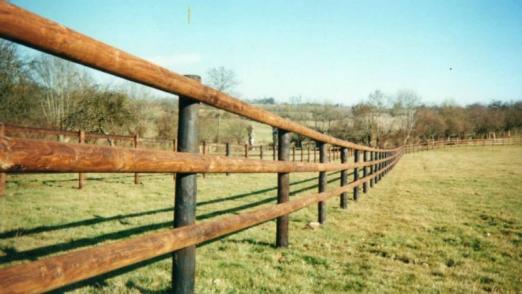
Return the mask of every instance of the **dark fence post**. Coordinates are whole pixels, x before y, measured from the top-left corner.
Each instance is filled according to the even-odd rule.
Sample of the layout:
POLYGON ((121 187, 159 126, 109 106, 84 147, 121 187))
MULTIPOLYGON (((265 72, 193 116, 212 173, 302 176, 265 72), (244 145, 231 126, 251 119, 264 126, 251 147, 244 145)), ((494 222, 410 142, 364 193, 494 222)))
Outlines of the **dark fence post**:
MULTIPOLYGON (((378 169, 379 173, 381 171, 383 167, 383 163, 382 162, 378 164, 378 169)), ((383 153, 381 152, 379 152, 379 160, 382 160, 383 158, 383 153)), ((378 181, 379 183, 382 177, 382 173, 381 172, 378 176, 378 181)))
MULTIPOLYGON (((0 172, 0 197, 6 196, 5 195, 6 185, 6 181, 7 173, 2 172, 1 174, 0 172)), ((5 127, 3 123, 0 123, 0 137, 5 135, 5 127)))
MULTIPOLYGON (((327 144, 323 142, 317 142, 319 143, 320 161, 321 163, 325 163, 328 162, 327 144)), ((321 225, 325 222, 325 216, 326 210, 325 203, 324 201, 320 201, 319 203, 318 201, 318 221, 321 225)), ((326 190, 327 184, 327 180, 326 173, 327 172, 323 171, 319 173, 319 193, 325 192, 326 190)))
MULTIPOLYGON (((347 184, 348 170, 344 169, 342 169, 340 175, 340 186, 342 187, 346 185, 347 184)), ((347 163, 348 161, 348 150, 346 147, 342 147, 340 151, 341 163, 347 163)), ((346 209, 348 205, 347 198, 347 192, 343 192, 340 196, 340 207, 344 209, 346 209)))
POLYGON ((263 145, 261 145, 259 146, 260 154, 260 159, 263 160, 263 145))
POLYGON ((272 153, 273 157, 272 155, 274 162, 276 159, 276 145, 274 142, 272 145, 272 149, 273 155, 272 153))
MULTIPOLYGON (((225 145, 225 155, 228 157, 232 156, 231 155, 231 147, 230 143, 227 142, 225 145)), ((230 173, 226 173, 227 177, 229 174, 230 173)))
POLYGON ((310 147, 308 144, 307 149, 307 162, 310 162, 311 160, 310 147))
MULTIPOLYGON (((357 184, 353 189, 353 198, 356 202, 358 200, 359 192, 359 187, 357 184)), ((358 163, 359 161, 359 150, 355 149, 353 150, 354 158, 354 163, 358 163)), ((355 166, 353 174, 354 182, 358 180, 359 178, 359 169, 356 167, 355 166)))
POLYGON ((296 160, 295 153, 296 155, 296 149, 295 145, 293 146, 292 147, 292 161, 295 162, 296 160))
POLYGON ((244 157, 247 158, 248 158, 248 152, 249 146, 248 144, 244 144, 244 157))
MULTIPOLYGON (((135 134, 134 139, 134 148, 138 148, 139 146, 139 139, 138 134, 135 134)), ((140 182, 139 178, 139 174, 137 173, 135 173, 134 176, 134 180, 135 184, 139 184, 140 182)))
MULTIPOLYGON (((368 160, 368 151, 363 151, 363 162, 365 162, 365 164, 368 160)), ((363 193, 365 193, 365 195, 368 191, 368 182, 364 182, 363 185, 363 193)), ((365 178, 368 174, 368 169, 366 165, 364 168, 363 166, 363 178, 365 178)))
MULTIPOLYGON (((175 196, 174 228, 190 225, 195 223, 195 219, 197 184, 197 173, 178 173, 176 177, 175 196)), ((187 97, 179 96, 178 141, 178 151, 182 152, 199 153, 198 126, 198 115, 199 101, 187 97)), ((194 293, 195 273, 195 254, 196 246, 190 246, 173 253, 172 289, 174 293, 194 293)), ((187 76, 190 78, 200 81, 200 76, 187 76)))
MULTIPOLYGON (((202 153, 204 156, 207 155, 207 144, 205 140, 203 140, 202 143, 202 153)), ((202 175, 204 179, 206 177, 206 173, 204 173, 202 175)))
POLYGON ((304 153, 302 144, 301 143, 300 152, 300 161, 303 162, 304 160, 304 153))
MULTIPOLYGON (((285 216, 278 217, 276 223, 276 247, 288 247, 288 215, 283 215, 285 216)), ((278 161, 289 161, 289 156, 290 133, 285 130, 279 129, 278 132, 278 161)), ((289 201, 289 173, 278 173, 278 186, 277 203, 283 203, 289 201)))
MULTIPOLYGON (((82 189, 84 187, 85 183, 85 174, 83 173, 79 173, 78 176, 78 189, 82 189)), ((81 144, 85 143, 85 132, 82 130, 80 130, 78 135, 79 137, 79 143, 81 144)))
MULTIPOLYGON (((370 167, 370 175, 373 175, 374 173, 374 164, 371 164, 370 167)), ((375 156, 374 157, 375 152, 373 151, 371 151, 370 154, 370 161, 373 161, 375 156)), ((370 180, 370 188, 373 188, 374 180, 373 176, 370 180)))

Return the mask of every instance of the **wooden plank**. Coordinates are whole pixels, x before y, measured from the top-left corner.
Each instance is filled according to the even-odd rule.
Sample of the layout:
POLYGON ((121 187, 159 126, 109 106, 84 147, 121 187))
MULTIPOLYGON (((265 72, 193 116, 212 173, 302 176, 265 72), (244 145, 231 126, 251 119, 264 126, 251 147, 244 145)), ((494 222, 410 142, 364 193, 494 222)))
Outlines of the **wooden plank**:
POLYGON ((361 167, 381 162, 381 161, 341 164, 343 163, 327 163, 321 164, 294 162, 264 161, 256 159, 246 159, 242 158, 195 154, 180 152, 102 146, 85 144, 60 143, 60 142, 0 137, 0 171, 17 173, 36 172, 111 172, 130 173, 134 172, 147 173, 195 172, 200 173, 254 173, 305 172, 333 171, 350 168, 361 167))

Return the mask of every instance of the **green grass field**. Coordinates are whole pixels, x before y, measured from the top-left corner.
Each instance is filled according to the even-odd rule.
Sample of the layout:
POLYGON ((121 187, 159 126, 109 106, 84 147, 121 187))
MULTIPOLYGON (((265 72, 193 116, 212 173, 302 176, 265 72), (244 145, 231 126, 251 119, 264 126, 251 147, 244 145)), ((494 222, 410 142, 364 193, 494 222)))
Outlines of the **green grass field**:
MULTIPOLYGON (((309 229, 306 224, 317 219, 315 206, 290 215, 290 248, 274 249, 275 222, 270 222, 198 247, 196 288, 198 293, 344 293, 353 291, 368 292, 481 292, 520 293, 522 289, 522 147, 499 146, 495 147, 464 147, 406 155, 393 171, 356 203, 351 200, 349 210, 341 210, 337 200, 328 201, 327 223, 319 229, 309 229)), ((7 196, 0 199, 0 267, 125 238, 170 227, 172 222, 173 192, 172 175, 142 175, 143 184, 135 186, 129 174, 113 175, 90 174, 85 190, 75 190, 76 174, 9 176, 7 196)), ((241 175, 211 175, 198 179, 198 217, 199 221, 275 203, 276 174, 245 174, 241 175)), ((69 289, 81 293, 168 293, 171 273, 170 257, 165 257, 115 276, 97 279, 88 285, 69 289)), ((293 174, 291 190, 300 195, 317 191, 315 174, 293 174)), ((337 174, 329 174, 331 188, 338 185, 337 174)))

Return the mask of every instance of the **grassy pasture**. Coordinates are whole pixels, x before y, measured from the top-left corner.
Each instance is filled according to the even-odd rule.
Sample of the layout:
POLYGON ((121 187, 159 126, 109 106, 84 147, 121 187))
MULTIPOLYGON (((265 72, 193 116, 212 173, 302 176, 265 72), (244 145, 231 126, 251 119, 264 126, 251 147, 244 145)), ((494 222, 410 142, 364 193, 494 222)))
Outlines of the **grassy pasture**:
MULTIPOLYGON (((270 222, 198 247, 196 284, 198 293, 275 293, 416 292, 489 292, 520 293, 522 289, 522 146, 498 146, 493 147, 466 147, 417 153, 405 156, 393 171, 356 203, 351 200, 349 210, 340 210, 337 200, 328 201, 327 224, 316 230, 307 228, 307 223, 316 220, 316 207, 310 207, 290 216, 290 248, 274 249, 275 223, 270 222)), ((142 185, 135 186, 131 175, 89 174, 86 189, 79 191, 75 189, 77 175, 35 175, 9 176, 7 196, 0 199, 0 267, 129 237, 171 226, 173 201, 173 181, 170 175, 142 175, 142 185)), ((276 178, 275 174, 210 175, 198 181, 198 220, 204 220, 274 203, 276 178)), ((116 276, 97 279, 86 286, 68 289, 80 293, 163 293, 169 290, 171 264, 168 256, 116 276)), ((316 192, 316 174, 293 174, 291 190, 297 194, 316 192)), ((329 174, 331 188, 338 185, 337 174, 329 174)))

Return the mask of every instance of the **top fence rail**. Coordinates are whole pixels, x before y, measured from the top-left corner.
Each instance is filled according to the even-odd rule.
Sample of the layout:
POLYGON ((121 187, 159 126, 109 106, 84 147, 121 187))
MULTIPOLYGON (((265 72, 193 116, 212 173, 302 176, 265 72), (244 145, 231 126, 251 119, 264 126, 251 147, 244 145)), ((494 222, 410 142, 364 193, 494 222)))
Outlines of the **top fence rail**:
POLYGON ((390 149, 379 149, 342 140, 319 132, 281 117, 258 107, 250 105, 231 96, 176 73, 72 30, 64 26, 17 7, 6 2, 0 1, 0 37, 22 44, 74 62, 112 74, 119 77, 174 94, 189 97, 204 103, 277 128, 305 136, 316 141, 363 151, 393 151, 390 149))

